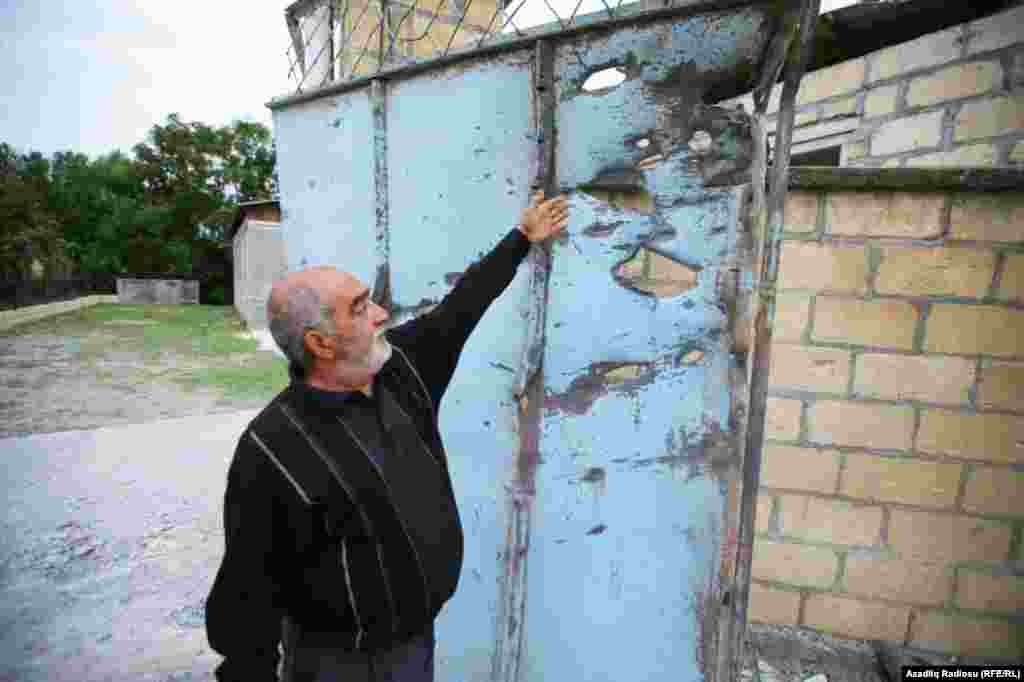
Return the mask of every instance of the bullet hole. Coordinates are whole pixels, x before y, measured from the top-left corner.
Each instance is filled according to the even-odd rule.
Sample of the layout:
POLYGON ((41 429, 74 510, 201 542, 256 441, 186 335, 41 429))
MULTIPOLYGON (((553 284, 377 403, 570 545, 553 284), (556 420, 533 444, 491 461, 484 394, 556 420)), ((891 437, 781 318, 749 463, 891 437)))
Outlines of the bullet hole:
POLYGON ((706 130, 697 130, 689 141, 688 145, 696 154, 705 154, 711 149, 713 142, 711 135, 706 130))
MULTIPOLYGON (((613 190, 607 190, 599 188, 587 188, 586 193, 593 198, 604 203, 613 208, 631 210, 646 214, 653 214, 655 210, 653 195, 645 189, 613 190)), ((587 236, 608 236, 617 228, 625 223, 625 221, 611 221, 603 220, 583 230, 587 236)))
POLYGON ((582 89, 586 92, 596 92, 609 91, 619 86, 626 78, 626 74, 621 68, 615 67, 611 67, 596 72, 590 75, 582 85, 582 89))
POLYGON ((621 262, 613 268, 613 277, 620 285, 635 291, 659 298, 677 296, 697 286, 700 268, 691 267, 646 247, 640 246, 632 256, 621 262))
POLYGON ((642 170, 651 168, 664 159, 663 155, 659 154, 653 154, 653 155, 646 157, 637 163, 637 168, 642 170))

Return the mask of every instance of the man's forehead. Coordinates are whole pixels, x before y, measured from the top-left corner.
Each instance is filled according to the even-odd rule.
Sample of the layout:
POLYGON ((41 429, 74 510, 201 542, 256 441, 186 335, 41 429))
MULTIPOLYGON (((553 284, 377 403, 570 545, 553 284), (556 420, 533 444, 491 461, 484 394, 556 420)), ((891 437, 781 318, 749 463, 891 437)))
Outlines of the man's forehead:
POLYGON ((351 273, 339 270, 331 266, 316 266, 295 273, 297 282, 314 287, 327 296, 349 300, 353 299, 365 291, 366 287, 360 280, 351 273))

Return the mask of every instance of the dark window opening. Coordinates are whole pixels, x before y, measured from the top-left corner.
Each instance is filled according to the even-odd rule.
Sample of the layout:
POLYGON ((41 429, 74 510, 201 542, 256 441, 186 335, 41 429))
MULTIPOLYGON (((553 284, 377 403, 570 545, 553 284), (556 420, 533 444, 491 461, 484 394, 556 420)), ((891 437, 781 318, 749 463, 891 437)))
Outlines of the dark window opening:
POLYGON ((840 164, 840 146, 835 146, 797 154, 791 154, 790 166, 819 166, 838 167, 840 164))

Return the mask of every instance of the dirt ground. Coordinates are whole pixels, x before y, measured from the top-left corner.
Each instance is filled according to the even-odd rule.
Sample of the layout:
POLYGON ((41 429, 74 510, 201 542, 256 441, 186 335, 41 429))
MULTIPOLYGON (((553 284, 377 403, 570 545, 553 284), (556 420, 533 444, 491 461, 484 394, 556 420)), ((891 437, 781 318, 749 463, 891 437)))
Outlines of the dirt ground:
MULTIPOLYGON (((287 380, 283 361, 268 350, 259 350, 258 344, 244 332, 240 322, 229 317, 218 329, 217 345, 210 347, 166 324, 159 317, 138 319, 137 311, 87 311, 65 314, 0 332, 0 437, 141 423, 170 418, 238 411, 263 407, 287 380), (253 368, 265 370, 264 375, 241 385, 231 375, 241 373, 243 379, 253 377, 253 368), (275 378, 268 382, 263 378, 268 374, 275 378), (233 339, 223 343, 229 333, 233 339)), ((154 310, 171 306, 153 306, 154 310)))

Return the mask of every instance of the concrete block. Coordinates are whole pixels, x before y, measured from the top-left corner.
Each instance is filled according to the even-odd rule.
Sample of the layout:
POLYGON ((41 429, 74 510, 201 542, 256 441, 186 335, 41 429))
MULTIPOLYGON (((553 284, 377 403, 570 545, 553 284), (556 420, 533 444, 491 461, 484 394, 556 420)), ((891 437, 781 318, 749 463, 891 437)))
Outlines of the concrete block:
POLYGON ((998 61, 983 61, 950 66, 928 75, 914 78, 910 83, 907 95, 907 107, 922 107, 946 101, 984 94, 1000 88, 1002 84, 1003 70, 998 61))
POLYGON ((994 306, 947 304, 934 304, 926 324, 924 346, 925 352, 969 354, 979 354, 1005 357, 1024 356, 1024 311, 994 306))
POLYGON ((960 57, 962 28, 958 26, 935 33, 926 35, 917 39, 886 48, 874 54, 869 81, 874 82, 950 62, 960 57))
POLYGON ((1003 135, 1024 130, 1024 93, 970 101, 964 104, 956 118, 953 139, 957 142, 1003 135))
POLYGON ((926 409, 922 411, 916 447, 919 451, 930 454, 997 463, 1024 464, 1024 449, 1019 444, 1024 441, 1024 417, 999 414, 977 414, 941 409, 926 409))
POLYGON ((870 151, 873 156, 881 156, 914 150, 938 147, 942 140, 942 124, 944 112, 939 110, 896 119, 882 125, 871 137, 870 151))

